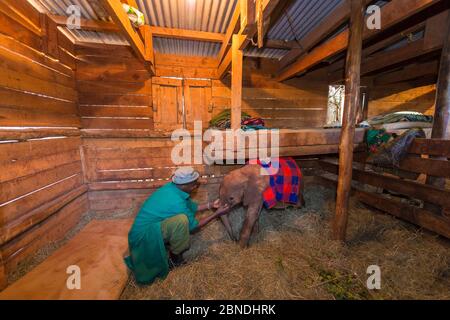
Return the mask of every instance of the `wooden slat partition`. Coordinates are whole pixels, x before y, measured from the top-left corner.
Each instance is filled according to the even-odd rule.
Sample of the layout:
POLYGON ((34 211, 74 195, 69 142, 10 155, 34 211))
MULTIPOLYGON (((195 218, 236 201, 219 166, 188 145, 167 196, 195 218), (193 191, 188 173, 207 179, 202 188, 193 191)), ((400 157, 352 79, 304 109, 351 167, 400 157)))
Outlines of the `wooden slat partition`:
POLYGON ((442 235, 450 239, 450 219, 443 216, 436 215, 429 211, 408 205, 399 201, 394 200, 369 192, 358 190, 356 194, 360 201, 382 211, 387 212, 399 218, 420 226, 424 228, 442 235))
MULTIPOLYGON (((425 209, 403 203, 399 201, 385 197, 379 194, 365 191, 354 185, 356 195, 363 203, 435 232, 450 239, 450 219, 444 212, 450 208, 450 190, 432 186, 410 179, 416 179, 420 173, 436 177, 450 178, 450 163, 446 160, 431 159, 427 156, 449 157, 450 144, 448 140, 430 139, 415 139, 410 147, 408 156, 402 160, 399 167, 393 173, 402 178, 397 178, 393 176, 362 170, 360 164, 355 164, 353 171, 353 179, 361 183, 377 187, 391 191, 430 203, 438 205, 443 208, 442 215, 425 209)), ((335 159, 319 160, 320 167, 324 170, 333 174, 337 174, 339 169, 335 159)), ((357 157, 358 161, 365 161, 365 157, 357 157)), ((320 178, 329 181, 325 176, 320 178)))
MULTIPOLYGON (((450 207, 450 191, 437 188, 416 182, 403 180, 396 178, 354 168, 353 170, 354 180, 366 184, 382 188, 409 196, 414 198, 439 204, 445 207, 450 207)), ((332 160, 321 160, 320 164, 323 169, 333 174, 337 174, 339 169, 336 161, 332 160)))
POLYGON ((77 114, 77 93, 75 89, 74 72, 60 64, 56 65, 54 61, 44 56, 36 54, 34 50, 17 41, 2 34, 0 25, 0 70, 2 74, 0 81, 0 126, 9 127, 27 126, 32 127, 80 127, 80 121, 77 114))
MULTIPOLYGON (((46 210, 48 203, 55 199, 60 198, 83 185, 82 169, 79 149, 81 141, 79 137, 72 138, 61 138, 6 143, 0 144, 0 162, 2 166, 0 177, 0 229, 3 230, 1 245, 13 237, 45 219, 55 212, 46 210), (12 227, 17 231, 11 232, 12 227)), ((80 194, 74 194, 75 198, 80 194)))
POLYGON ((409 150, 409 153, 416 154, 439 156, 450 158, 450 140, 432 139, 415 139, 409 150))
MULTIPOLYGON (((247 113, 254 117, 260 117, 264 119, 268 127, 275 128, 290 128, 294 129, 303 128, 321 128, 326 124, 328 84, 322 81, 318 78, 293 80, 285 84, 274 81, 270 75, 270 71, 271 62, 267 60, 264 61, 264 67, 270 70, 264 70, 262 65, 260 71, 256 68, 252 60, 246 59, 243 72, 242 111, 247 113)), ((212 89, 213 115, 216 115, 225 109, 231 109, 231 91, 228 79, 221 81, 215 79, 212 83, 212 89)))
POLYGON ((77 59, 77 67, 76 76, 80 102, 79 107, 79 112, 82 119, 82 128, 86 130, 95 130, 98 134, 106 133, 112 130, 153 130, 152 88, 150 74, 142 62, 135 57, 129 46, 104 45, 99 46, 79 44, 75 48, 77 59))
MULTIPOLYGON (((406 204, 397 200, 391 199, 379 194, 369 192, 353 187, 353 194, 362 202, 374 208, 392 215, 398 218, 409 222, 441 235, 450 239, 450 219, 447 217, 437 215, 427 210, 414 206, 406 204)), ((337 187, 337 177, 331 177, 320 175, 314 177, 316 182, 326 187, 337 187)))
MULTIPOLYGON (((172 149, 175 144, 168 137, 152 138, 144 138, 84 138, 84 151, 90 191, 89 196, 92 211, 100 213, 110 214, 123 210, 129 212, 131 210, 136 211, 146 198, 157 188, 169 182, 173 173, 179 165, 173 163, 171 157, 172 149)), ((206 201, 210 196, 210 191, 218 186, 219 181, 216 177, 220 177, 226 170, 235 169, 235 167, 228 168, 212 167, 202 164, 192 166, 200 172, 206 185, 202 186, 194 198, 199 201, 206 201)))
POLYGON ((156 77, 173 77, 190 78, 213 79, 217 78, 217 69, 216 71, 217 59, 206 57, 197 57, 181 56, 165 54, 156 54, 155 57, 156 77))
POLYGON ((25 0, 4 0, 0 5, 0 197, 0 290, 6 283, 6 278, 20 262, 48 243, 63 238, 69 230, 77 224, 81 215, 87 212, 87 187, 84 180, 80 155, 81 138, 80 131, 81 122, 78 113, 78 93, 76 89, 74 49, 73 44, 60 30, 49 28, 48 20, 36 10, 25 0))

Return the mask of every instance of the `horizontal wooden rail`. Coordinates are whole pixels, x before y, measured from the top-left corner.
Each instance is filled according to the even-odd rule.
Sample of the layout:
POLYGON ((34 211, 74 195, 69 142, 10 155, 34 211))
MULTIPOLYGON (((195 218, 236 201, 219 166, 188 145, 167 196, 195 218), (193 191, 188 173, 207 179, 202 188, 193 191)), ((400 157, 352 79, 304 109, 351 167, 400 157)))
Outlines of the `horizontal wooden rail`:
POLYGON ((83 184, 75 189, 40 206, 32 210, 20 218, 19 220, 7 225, 2 226, 0 229, 0 245, 4 244, 20 234, 31 228, 47 218, 56 212, 75 199, 76 199, 88 191, 87 185, 83 184))
POLYGON ((450 158, 450 140, 432 139, 415 139, 408 152, 414 154, 419 154, 436 156, 440 156, 450 158))
POLYGON ((357 190, 356 195, 360 201, 370 206, 393 215, 399 218, 420 226, 424 228, 437 233, 450 239, 450 219, 433 213, 426 210, 403 203, 395 200, 389 199, 378 194, 357 190))
MULTIPOLYGON (((353 171, 353 180, 366 184, 382 188, 403 194, 415 198, 446 207, 450 207, 450 191, 423 184, 416 182, 403 180, 396 178, 379 174, 373 172, 369 172, 354 168, 353 171)), ((337 162, 333 160, 322 160, 319 162, 322 169, 334 174, 338 174, 339 170, 337 162)))
POLYGON ((450 162, 445 160, 427 159, 418 157, 408 156, 400 162, 400 169, 411 172, 418 173, 422 173, 433 176, 437 177, 441 177, 450 178, 450 162))
MULTIPOLYGON (((450 239, 450 220, 444 216, 440 216, 426 210, 391 199, 389 199, 379 194, 373 193, 358 189, 353 186, 352 194, 356 196, 360 201, 369 206, 421 227, 434 232, 450 239)), ((337 177, 333 177, 322 175, 315 176, 315 182, 326 187, 337 187, 337 177)))

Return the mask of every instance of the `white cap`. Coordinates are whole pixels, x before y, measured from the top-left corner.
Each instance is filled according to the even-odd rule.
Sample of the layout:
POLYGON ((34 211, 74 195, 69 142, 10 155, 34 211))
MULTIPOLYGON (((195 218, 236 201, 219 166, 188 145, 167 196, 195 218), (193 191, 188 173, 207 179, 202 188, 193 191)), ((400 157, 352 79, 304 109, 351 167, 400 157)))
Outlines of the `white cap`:
POLYGON ((197 180, 200 176, 200 174, 191 167, 179 167, 175 172, 172 178, 173 183, 180 185, 187 184, 197 180))

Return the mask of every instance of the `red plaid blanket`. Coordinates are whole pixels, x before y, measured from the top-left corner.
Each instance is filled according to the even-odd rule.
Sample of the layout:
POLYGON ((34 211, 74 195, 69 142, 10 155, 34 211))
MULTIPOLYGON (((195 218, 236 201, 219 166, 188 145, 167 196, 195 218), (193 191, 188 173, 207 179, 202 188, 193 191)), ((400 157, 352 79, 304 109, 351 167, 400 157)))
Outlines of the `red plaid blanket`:
POLYGON ((301 170, 293 158, 290 157, 286 158, 272 159, 271 164, 265 164, 258 160, 253 160, 248 163, 253 164, 257 164, 264 168, 270 176, 270 186, 263 193, 264 205, 269 209, 273 208, 278 202, 297 204, 299 199, 298 196, 301 180, 303 178, 301 170))

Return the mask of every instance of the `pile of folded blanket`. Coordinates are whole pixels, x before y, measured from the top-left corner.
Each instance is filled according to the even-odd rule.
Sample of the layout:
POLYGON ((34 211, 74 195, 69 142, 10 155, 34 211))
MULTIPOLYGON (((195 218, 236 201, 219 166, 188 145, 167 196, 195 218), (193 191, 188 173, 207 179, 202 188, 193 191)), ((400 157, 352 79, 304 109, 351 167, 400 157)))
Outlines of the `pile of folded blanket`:
MULTIPOLYGON (((226 109, 220 113, 216 116, 210 121, 210 128, 214 128, 222 130, 231 129, 231 109, 226 109)), ((242 111, 242 119, 241 128, 244 130, 256 130, 265 129, 265 124, 263 119, 259 118, 253 118, 248 114, 242 111)))
POLYGON ((253 130, 260 130, 265 129, 265 123, 263 119, 259 118, 249 118, 251 119, 243 120, 242 123, 242 128, 244 131, 253 130))
POLYGON ((416 128, 418 127, 423 128, 428 128, 432 127, 433 117, 418 112, 406 111, 396 112, 377 116, 370 119, 367 122, 370 127, 380 129, 394 130, 416 128))
POLYGON ((412 128, 400 135, 387 133, 385 130, 369 130, 366 137, 370 155, 366 162, 383 167, 399 167, 401 161, 405 158, 408 153, 408 150, 415 138, 425 138, 426 136, 424 131, 420 128, 412 128))

